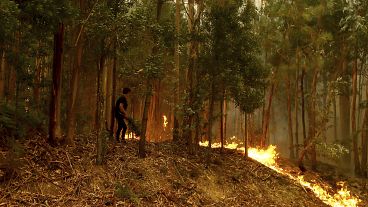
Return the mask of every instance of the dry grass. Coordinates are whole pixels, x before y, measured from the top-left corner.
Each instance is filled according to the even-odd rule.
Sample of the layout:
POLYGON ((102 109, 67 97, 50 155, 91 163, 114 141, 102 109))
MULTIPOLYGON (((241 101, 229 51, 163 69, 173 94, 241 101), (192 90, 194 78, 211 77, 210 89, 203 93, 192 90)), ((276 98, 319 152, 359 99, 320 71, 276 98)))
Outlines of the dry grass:
POLYGON ((148 157, 144 159, 137 158, 137 141, 129 141, 125 144, 116 145, 111 142, 108 146, 107 161, 105 166, 95 166, 95 137, 92 135, 78 138, 76 147, 53 148, 46 144, 45 139, 39 136, 24 143, 26 154, 19 163, 19 168, 10 179, 0 184, 0 206, 268 206, 325 206, 322 202, 307 191, 283 176, 252 160, 246 160, 241 156, 231 151, 227 151, 222 155, 217 151, 212 152, 211 159, 207 165, 207 150, 200 148, 196 156, 187 154, 184 146, 179 146, 171 143, 147 144, 148 157), (90 140, 84 143, 80 140, 90 140))

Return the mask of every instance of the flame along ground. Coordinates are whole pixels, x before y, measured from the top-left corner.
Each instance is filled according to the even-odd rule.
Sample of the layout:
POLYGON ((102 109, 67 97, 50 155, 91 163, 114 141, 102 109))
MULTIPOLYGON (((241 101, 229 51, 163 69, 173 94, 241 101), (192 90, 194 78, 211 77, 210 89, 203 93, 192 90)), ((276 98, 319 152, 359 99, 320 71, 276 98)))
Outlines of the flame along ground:
MULTIPOLYGON (((277 165, 276 159, 278 158, 278 154, 276 151, 276 146, 271 145, 266 149, 248 148, 248 155, 253 159, 276 171, 277 172, 287 176, 291 179, 297 182, 305 188, 309 189, 321 200, 325 203, 331 206, 336 207, 353 207, 358 206, 360 199, 351 195, 350 191, 347 190, 342 181, 337 184, 342 188, 335 194, 330 194, 326 189, 330 188, 327 184, 323 184, 313 183, 305 181, 303 176, 296 176, 291 174, 277 165)), ((230 144, 224 145, 224 148, 232 149, 236 149, 244 154, 244 147, 238 147, 238 143, 232 143, 230 144)), ((221 148, 221 143, 215 143, 210 147, 215 148, 221 148)), ((208 146, 208 141, 204 142, 199 142, 200 146, 208 146)))

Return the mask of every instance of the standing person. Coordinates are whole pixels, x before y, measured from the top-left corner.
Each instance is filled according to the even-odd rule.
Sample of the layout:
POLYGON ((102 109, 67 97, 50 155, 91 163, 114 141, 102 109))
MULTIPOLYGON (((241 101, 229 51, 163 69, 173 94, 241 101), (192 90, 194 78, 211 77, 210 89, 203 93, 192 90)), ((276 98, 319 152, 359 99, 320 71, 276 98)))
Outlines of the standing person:
POLYGON ((122 91, 123 95, 119 97, 117 101, 116 100, 115 111, 115 118, 117 119, 118 127, 115 137, 118 143, 121 131, 122 129, 122 141, 125 142, 125 134, 127 130, 127 126, 124 120, 125 119, 127 119, 127 111, 128 103, 127 99, 128 95, 131 91, 131 89, 129 88, 123 88, 122 91))

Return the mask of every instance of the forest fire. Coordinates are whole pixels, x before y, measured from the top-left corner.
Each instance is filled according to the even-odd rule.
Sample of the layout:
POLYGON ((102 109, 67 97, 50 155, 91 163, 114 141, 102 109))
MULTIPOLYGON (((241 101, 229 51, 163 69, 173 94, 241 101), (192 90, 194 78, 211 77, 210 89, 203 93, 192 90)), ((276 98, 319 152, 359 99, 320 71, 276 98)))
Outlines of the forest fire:
MULTIPOLYGON (((276 151, 276 146, 270 145, 267 149, 249 148, 248 153, 249 157, 259 162, 281 174, 288 176, 291 179, 297 182, 302 186, 312 191, 320 200, 329 205, 335 207, 353 207, 357 206, 360 201, 360 199, 351 195, 350 190, 349 192, 342 181, 336 184, 342 188, 335 194, 332 194, 325 189, 331 188, 326 184, 312 183, 304 180, 303 176, 294 175, 277 165, 276 159, 278 158, 278 154, 276 151)), ((244 147, 238 147, 238 143, 232 143, 230 144, 224 145, 224 148, 231 149, 236 149, 244 154, 244 147)), ((214 148, 220 148, 222 144, 218 143, 213 143, 211 147, 214 148)), ((208 146, 208 141, 204 142, 200 142, 199 145, 202 146, 208 146)))
POLYGON ((163 122, 164 132, 166 128, 168 123, 166 115, 163 115, 163 122))

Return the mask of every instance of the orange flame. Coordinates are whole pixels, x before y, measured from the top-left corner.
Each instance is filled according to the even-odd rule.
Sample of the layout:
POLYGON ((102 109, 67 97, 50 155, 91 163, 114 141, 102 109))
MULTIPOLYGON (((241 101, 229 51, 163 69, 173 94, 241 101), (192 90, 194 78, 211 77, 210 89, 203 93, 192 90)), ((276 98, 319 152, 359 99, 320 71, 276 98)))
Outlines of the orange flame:
MULTIPOLYGON (((337 193, 333 195, 326 191, 326 184, 322 185, 315 183, 314 184, 304 180, 304 176, 296 176, 279 167, 276 161, 278 157, 278 153, 276 151, 276 146, 271 145, 266 149, 248 148, 248 155, 253 159, 276 171, 277 172, 287 176, 291 179, 297 182, 302 186, 311 190, 320 200, 329 205, 335 207, 356 207, 361 200, 358 198, 351 195, 350 190, 349 192, 342 181, 337 184, 342 187, 337 193)), ((224 145, 224 148, 232 149, 236 149, 244 154, 244 147, 238 147, 238 144, 233 142, 234 143, 224 145)), ((210 148, 220 148, 222 144, 218 143, 213 143, 210 148)), ((199 145, 208 147, 208 141, 204 142, 200 142, 199 145)))
POLYGON ((164 119, 163 123, 164 131, 166 128, 168 123, 166 115, 163 115, 163 121, 164 119))

